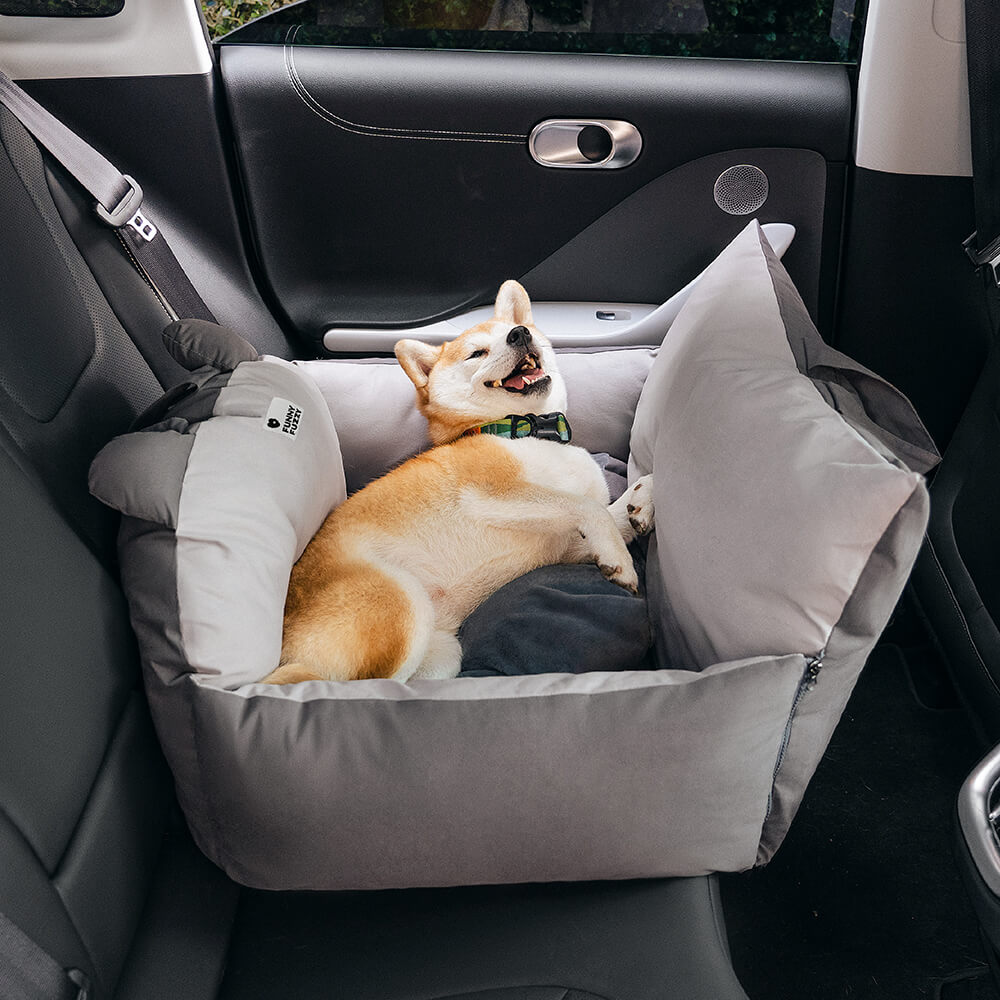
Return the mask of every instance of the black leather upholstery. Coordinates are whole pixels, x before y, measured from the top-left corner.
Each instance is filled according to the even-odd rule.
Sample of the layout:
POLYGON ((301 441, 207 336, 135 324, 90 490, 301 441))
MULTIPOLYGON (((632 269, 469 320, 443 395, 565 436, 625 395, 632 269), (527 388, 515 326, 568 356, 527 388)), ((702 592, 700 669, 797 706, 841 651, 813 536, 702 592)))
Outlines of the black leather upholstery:
POLYGON ((0 907, 20 928, 65 965, 83 969, 96 983, 98 997, 108 997, 126 956, 142 908, 169 801, 169 782, 137 682, 133 640, 122 596, 117 585, 52 504, 38 482, 6 449, 0 449, 0 480, 3 484, 0 544, 5 557, 1 584, 4 691, 0 754, 0 907))
POLYGON ((0 591, 5 694, 0 732, 0 909, 64 965, 81 968, 94 981, 98 997, 109 996, 124 962, 143 905, 170 798, 169 780, 139 691, 134 642, 121 589, 111 573, 115 520, 87 493, 86 472, 93 454, 162 391, 161 387, 114 315, 65 229, 51 199, 38 149, 5 110, 0 117, 0 199, 6 216, 0 230, 0 311, 4 316, 3 378, 0 382, 0 533, 4 562, 0 591))
POLYGON ((315 1000, 344 996, 356 1000, 720 1000, 747 1000, 730 964, 717 885, 714 877, 621 882, 480 887, 344 893, 281 893, 241 890, 237 906, 234 886, 198 852, 185 833, 169 834, 147 911, 115 1000, 271 1000, 275 997, 315 1000))
POLYGON ((944 654, 959 693, 985 744, 994 745, 1000 736, 1000 534, 988 529, 1000 514, 1000 372, 1000 349, 992 350, 966 410, 957 427, 931 485, 931 513, 927 541, 917 563, 913 583, 922 611, 944 654))
POLYGON ((69 235, 52 201, 38 149, 20 124, 4 109, 0 109, 0 199, 7 214, 0 237, 4 266, 0 271, 0 310, 4 317, 3 375, 0 379, 0 423, 37 471, 47 490, 93 546, 106 553, 112 549, 116 518, 87 492, 86 479, 91 458, 110 437, 125 430, 133 418, 160 394, 163 389, 114 314, 69 235))
POLYGON ((729 963, 717 887, 714 878, 328 894, 245 893, 220 1000, 261 1000, 281 995, 318 999, 332 992, 356 1000, 400 1000, 482 996, 479 1000, 493 1000, 492 990, 515 990, 494 1000, 550 1000, 528 991, 554 987, 612 1000, 746 1000, 729 963))

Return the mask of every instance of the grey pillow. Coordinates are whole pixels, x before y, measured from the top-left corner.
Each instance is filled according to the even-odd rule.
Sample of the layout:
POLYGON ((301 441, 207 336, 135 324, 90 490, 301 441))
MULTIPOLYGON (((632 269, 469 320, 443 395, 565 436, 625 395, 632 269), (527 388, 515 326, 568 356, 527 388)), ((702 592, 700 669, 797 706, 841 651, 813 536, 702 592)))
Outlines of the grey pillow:
POLYGON ((703 669, 734 657, 799 653, 807 661, 777 755, 756 862, 765 863, 781 842, 861 670, 899 598, 924 536, 929 502, 923 476, 939 459, 933 443, 908 400, 891 385, 822 341, 800 297, 756 222, 752 222, 707 269, 668 333, 639 400, 631 440, 630 475, 652 473, 658 523, 649 550, 646 583, 650 606, 658 608, 657 653, 663 662, 703 669))
POLYGON ((655 570, 676 627, 665 631, 670 662, 699 667, 744 656, 797 652, 812 656, 824 650, 877 545, 905 504, 924 487, 922 473, 936 460, 933 446, 905 398, 877 377, 825 347, 779 261, 773 255, 757 223, 753 221, 707 269, 668 332, 639 399, 631 437, 630 476, 653 474, 657 513, 655 570), (847 387, 849 380, 825 378, 829 370, 854 371, 879 390, 873 416, 847 387), (881 429, 892 425, 924 445, 904 452, 915 467, 905 466, 881 429), (854 412, 838 413, 852 402, 854 412))

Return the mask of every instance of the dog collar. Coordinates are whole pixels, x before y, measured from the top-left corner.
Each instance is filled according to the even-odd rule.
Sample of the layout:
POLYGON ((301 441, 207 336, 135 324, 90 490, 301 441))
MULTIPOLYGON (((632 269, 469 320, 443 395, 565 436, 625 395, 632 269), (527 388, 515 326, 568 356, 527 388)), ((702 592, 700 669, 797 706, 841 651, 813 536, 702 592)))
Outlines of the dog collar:
POLYGON ((486 434, 514 439, 528 437, 535 437, 541 439, 569 443, 572 437, 572 431, 566 416, 559 412, 539 415, 532 414, 516 415, 509 415, 501 420, 470 428, 463 436, 486 434))

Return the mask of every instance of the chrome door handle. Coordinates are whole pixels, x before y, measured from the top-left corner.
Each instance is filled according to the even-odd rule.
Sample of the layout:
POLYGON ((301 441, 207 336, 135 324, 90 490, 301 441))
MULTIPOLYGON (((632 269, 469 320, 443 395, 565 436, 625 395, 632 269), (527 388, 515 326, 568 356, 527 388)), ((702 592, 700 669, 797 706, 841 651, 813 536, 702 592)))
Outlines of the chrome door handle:
POLYGON ((546 167, 584 169, 617 169, 629 165, 638 157, 642 147, 642 138, 637 128, 629 122, 604 119, 552 119, 540 122, 532 131, 528 139, 529 152, 536 162, 546 167))

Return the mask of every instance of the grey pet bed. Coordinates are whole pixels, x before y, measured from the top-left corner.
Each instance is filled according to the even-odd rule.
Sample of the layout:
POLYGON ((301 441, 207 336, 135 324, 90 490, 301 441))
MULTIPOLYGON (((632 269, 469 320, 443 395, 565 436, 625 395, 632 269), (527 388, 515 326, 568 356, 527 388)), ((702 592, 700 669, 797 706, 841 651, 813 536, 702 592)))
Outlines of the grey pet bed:
POLYGON ((91 490, 122 513, 121 564, 154 717, 190 827, 203 851, 239 882, 264 888, 343 889, 686 875, 743 869, 766 862, 780 844, 861 669, 901 592, 923 536, 928 502, 922 475, 937 461, 933 446, 909 404, 894 388, 825 346, 755 222, 710 267, 658 350, 562 354, 576 444, 625 459, 633 477, 652 472, 658 514, 644 573, 657 668, 471 677, 403 684, 387 680, 271 686, 254 683, 277 665, 285 587, 291 567, 329 510, 347 494, 425 443, 408 382, 396 366, 374 363, 259 360, 190 329, 179 354, 201 353, 190 391, 143 429, 111 441, 93 463, 91 490))

